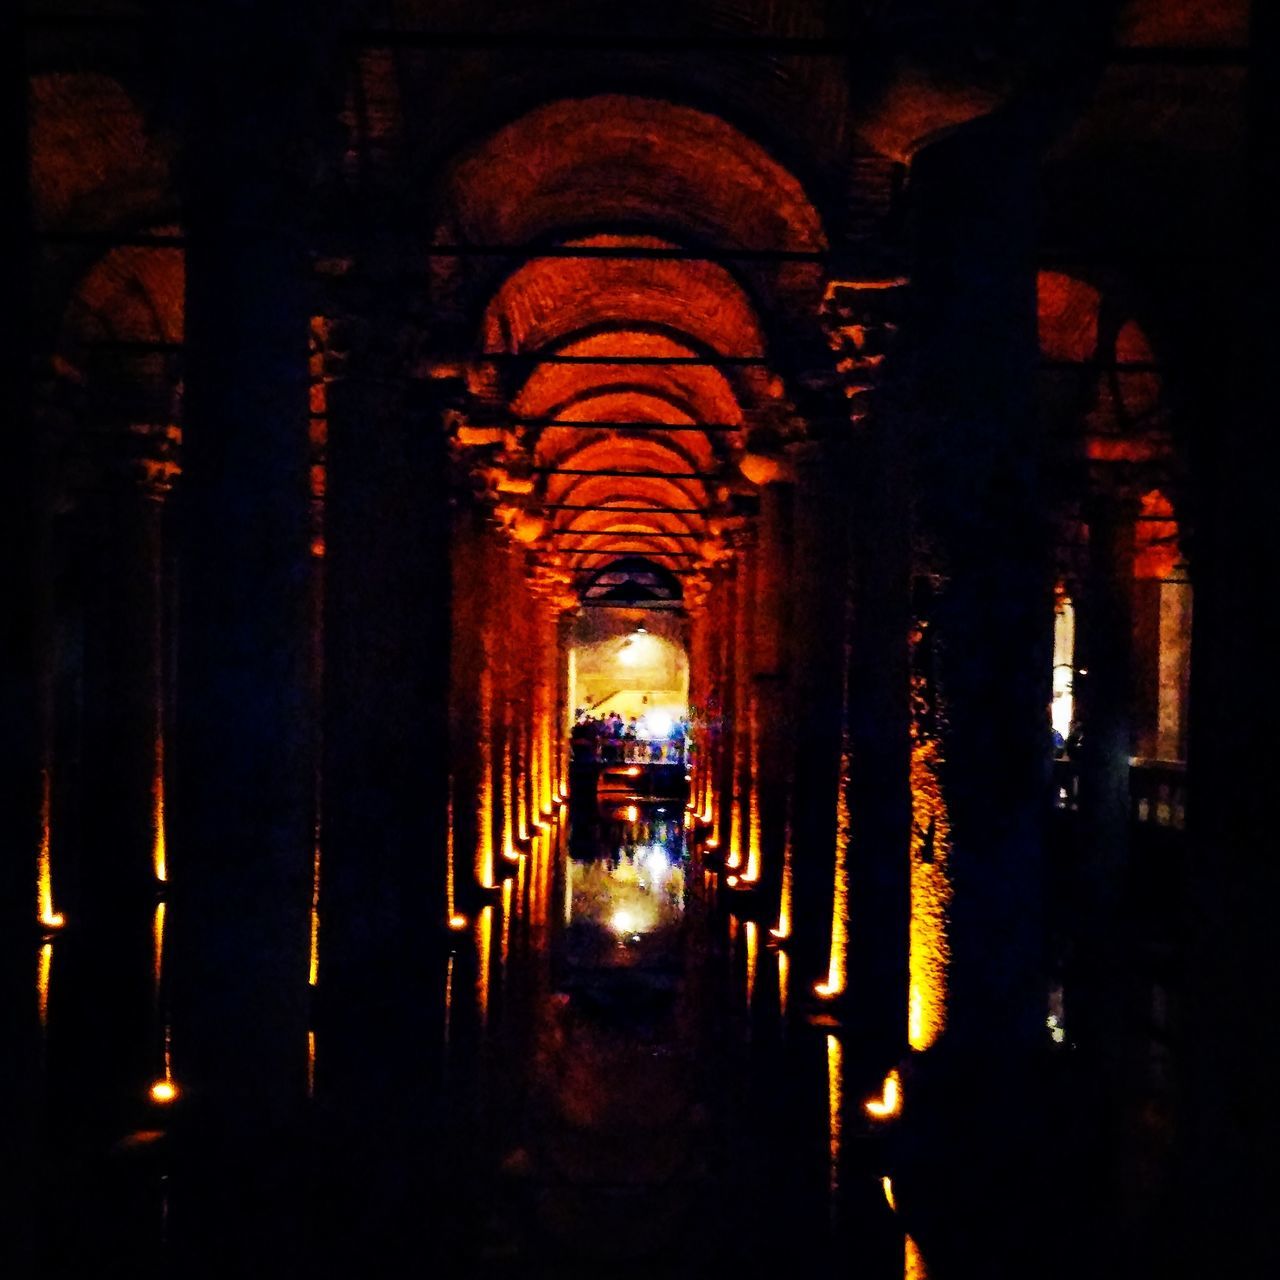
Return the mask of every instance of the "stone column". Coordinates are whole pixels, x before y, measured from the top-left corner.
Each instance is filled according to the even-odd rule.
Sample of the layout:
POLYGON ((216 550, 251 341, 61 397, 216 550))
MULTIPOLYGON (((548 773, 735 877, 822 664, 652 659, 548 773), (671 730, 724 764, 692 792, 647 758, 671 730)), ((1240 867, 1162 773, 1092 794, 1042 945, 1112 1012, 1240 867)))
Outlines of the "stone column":
POLYGON ((715 837, 722 856, 728 857, 734 820, 736 747, 739 730, 740 655, 738 647, 739 618, 742 606, 737 562, 731 561, 724 566, 720 580, 720 605, 718 628, 722 672, 715 785, 716 800, 715 837))
POLYGON ((178 787, 173 857, 174 1071, 193 1108, 225 1151, 238 1135, 264 1136, 293 1117, 304 1098, 307 1039, 308 917, 311 879, 314 707, 309 699, 308 306, 299 118, 305 65, 297 47, 303 28, 298 13, 220 8, 189 32, 185 77, 191 100, 185 156, 186 266, 186 359, 181 526, 178 787))
POLYGON ((1254 5, 1249 67, 1248 240, 1242 245, 1221 246, 1225 260, 1213 273, 1214 293, 1194 308, 1187 350, 1205 376, 1191 426, 1191 476, 1196 518, 1189 558, 1195 593, 1191 666, 1188 822, 1190 842, 1187 1054, 1189 1128, 1186 1217, 1198 1245, 1189 1265, 1194 1273, 1211 1272, 1228 1241, 1240 1274, 1268 1274, 1280 1263, 1270 1219, 1271 1187, 1280 1177, 1280 1100, 1274 1082, 1274 1031, 1277 1015, 1275 903, 1280 899, 1280 868, 1269 849, 1275 806, 1273 728, 1280 713, 1280 690, 1258 643, 1267 592, 1259 592, 1259 574, 1278 562, 1280 526, 1275 518, 1274 467, 1266 465, 1273 432, 1275 300, 1280 283, 1280 250, 1273 231, 1280 214, 1280 167, 1273 140, 1280 116, 1275 7, 1254 5), (1204 324, 1206 314, 1239 317, 1231 326, 1204 324))
POLYGON ((733 535, 737 605, 734 636, 735 708, 732 796, 734 807, 730 841, 726 851, 727 866, 746 869, 750 856, 753 826, 758 818, 753 803, 757 746, 753 650, 755 619, 755 550, 754 531, 742 530, 733 535))
POLYGON ((371 1072, 414 1071, 404 1039, 420 1029, 409 1011, 426 1003, 406 998, 422 989, 445 913, 449 655, 448 484, 440 386, 406 379, 406 336, 385 322, 335 322, 335 346, 348 348, 344 364, 328 390, 325 569, 324 752, 321 903, 325 1032, 322 1079, 369 1098, 377 1091, 371 1072))
POLYGON ((158 858, 162 798, 160 775, 163 762, 163 616, 162 503, 169 481, 171 438, 166 427, 132 426, 104 432, 101 483, 86 499, 84 688, 82 765, 84 805, 88 814, 75 910, 79 922, 101 936, 122 922, 122 915, 149 921, 156 887, 168 871, 158 858))
POLYGON ((789 685, 790 723, 785 727, 794 749, 791 763, 789 833, 792 867, 792 972, 800 990, 807 992, 834 977, 837 992, 844 980, 842 955, 835 966, 831 962, 839 792, 841 778, 847 588, 847 503, 848 461, 845 441, 791 445, 790 451, 797 479, 794 488, 794 542, 791 566, 789 685))
POLYGON ((570 654, 572 649, 573 613, 563 608, 558 614, 555 621, 556 651, 556 720, 553 739, 556 751, 556 770, 559 790, 567 793, 569 788, 568 753, 568 731, 569 720, 574 710, 573 702, 574 692, 570 683, 570 654))
POLYGON ((848 499, 850 508, 849 575, 850 602, 847 707, 848 770, 845 785, 849 830, 844 849, 849 915, 847 969, 851 1064, 871 1079, 881 1078, 906 1049, 909 1000, 908 964, 911 887, 911 772, 909 651, 911 559, 907 426, 894 395, 894 344, 905 306, 906 284, 899 278, 833 282, 827 292, 826 319, 848 403, 851 431, 848 499))
POLYGON ((474 908, 477 886, 493 883, 493 871, 490 709, 492 702, 492 673, 486 669, 488 660, 484 627, 490 575, 484 511, 466 495, 458 495, 452 511, 452 559, 453 645, 451 654, 450 739, 454 747, 450 757, 454 834, 455 898, 463 911, 474 908))
POLYGON ((138 1106, 163 1066, 153 1034, 152 937, 156 898, 168 874, 164 826, 164 669, 162 645, 165 597, 162 534, 164 496, 173 471, 173 432, 165 426, 132 425, 99 431, 96 484, 83 500, 80 555, 84 585, 80 779, 81 825, 75 874, 65 896, 69 917, 75 920, 78 945, 67 953, 66 988, 74 997, 66 1006, 56 1051, 81 1056, 90 1045, 117 1045, 79 1085, 69 1105, 83 1112, 82 1124, 109 1126, 138 1106))
POLYGON ((775 915, 781 894, 788 837, 788 802, 791 777, 792 745, 788 682, 793 612, 792 583, 793 493, 791 484, 779 480, 765 485, 761 491, 756 573, 756 602, 754 612, 754 678, 756 709, 755 723, 760 844, 759 879, 766 915, 775 915))
POLYGON ((912 281, 915 409, 916 515, 926 566, 939 577, 929 625, 936 663, 941 764, 936 773, 943 808, 929 838, 931 858, 948 863, 951 887, 945 1049, 954 1066, 950 1081, 976 1099, 997 1071, 1003 1083, 1002 1115, 1013 1125, 1023 1070, 1044 1041, 1046 996, 1042 968, 1042 839, 1048 776, 1052 586, 1033 389, 1037 357, 1033 151, 1017 120, 991 120, 970 127, 922 151, 912 167, 915 266, 912 281))
MULTIPOLYGON (((6 7, 0 21, 4 110, 0 115, 0 169, 8 195, 2 216, 7 250, 1 277, 14 320, 2 348, 3 374, 0 378, 0 412, 6 425, 5 463, 0 470, 0 651, 0 846, 6 851, 0 861, 0 1035, 12 1066, 0 1113, 0 1165, 26 1168, 35 1134, 32 1098, 37 1085, 39 1032, 36 991, 37 864, 41 845, 48 698, 51 625, 48 594, 48 493, 32 415, 33 302, 31 284, 32 245, 29 200, 28 99, 29 87, 24 13, 15 5, 6 7)), ((13 1256, 21 1272, 33 1239, 25 1206, 32 1178, 20 1178, 11 1209, 13 1256)))
POLYGON ((1120 1084, 1126 1032, 1122 1006, 1125 981, 1124 897, 1130 862, 1130 760, 1133 752, 1134 578, 1137 495, 1126 495, 1117 484, 1103 477, 1085 503, 1088 543, 1084 592, 1077 615, 1076 690, 1078 719, 1083 731, 1079 784, 1080 836, 1076 851, 1076 875, 1069 928, 1073 944, 1073 962, 1066 981, 1066 1022, 1096 1089, 1094 1110, 1103 1103, 1103 1129, 1115 1122, 1106 1099, 1113 1099, 1120 1084))

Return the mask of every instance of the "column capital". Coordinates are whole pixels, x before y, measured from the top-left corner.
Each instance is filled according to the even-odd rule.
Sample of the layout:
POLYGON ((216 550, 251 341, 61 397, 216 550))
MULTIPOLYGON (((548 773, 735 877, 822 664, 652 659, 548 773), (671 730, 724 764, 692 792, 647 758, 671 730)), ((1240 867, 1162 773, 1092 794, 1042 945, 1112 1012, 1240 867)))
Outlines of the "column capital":
POLYGON ((179 461, 182 432, 178 424, 163 422, 117 424, 93 432, 94 450, 104 488, 118 489, 123 487, 144 497, 159 499, 167 495, 180 471, 179 461))
POLYGON ((830 347, 836 358, 835 366, 848 407, 848 416, 855 426, 870 415, 873 395, 883 385, 887 357, 895 342, 904 318, 910 283, 905 276, 887 275, 864 279, 833 279, 828 282, 821 307, 821 315, 830 347))

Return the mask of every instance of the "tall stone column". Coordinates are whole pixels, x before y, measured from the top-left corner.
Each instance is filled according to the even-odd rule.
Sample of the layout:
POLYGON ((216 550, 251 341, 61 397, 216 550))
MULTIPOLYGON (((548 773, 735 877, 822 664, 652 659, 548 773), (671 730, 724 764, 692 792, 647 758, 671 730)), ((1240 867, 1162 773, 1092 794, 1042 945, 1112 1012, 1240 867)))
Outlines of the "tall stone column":
POLYGON ((777 481, 764 485, 760 498, 760 523, 757 552, 753 650, 756 711, 755 725, 760 843, 759 880, 768 915, 774 913, 781 894, 788 839, 789 794, 792 760, 792 742, 788 682, 793 611, 792 584, 793 554, 793 487, 787 482, 777 481))
POLYGON ((477 903, 477 887, 494 884, 492 760, 493 744, 491 733, 493 682, 486 626, 493 572, 485 511, 467 495, 458 495, 452 510, 452 556, 453 641, 451 660, 450 728, 455 897, 462 910, 469 911, 477 903))
POLYGON ((162 632, 164 605, 162 542, 163 499, 169 483, 171 439, 165 427, 135 426, 104 432, 101 482, 86 500, 85 544, 86 572, 83 733, 83 802, 88 813, 75 908, 76 919, 100 936, 128 917, 149 921, 156 886, 168 872, 160 857, 163 747, 163 685, 162 632))
POLYGON ((718 639, 721 655, 721 687, 715 784, 715 839, 723 857, 728 855, 734 820, 736 745, 739 731, 740 657, 738 646, 739 617, 742 605, 737 562, 729 562, 722 570, 720 582, 720 610, 718 622, 718 639))
POLYGON ((111 1043, 118 1046, 80 1086, 68 1104, 83 1114, 82 1124, 115 1126, 145 1098, 147 1085, 163 1069, 153 1035, 153 922, 157 894, 168 875, 164 825, 164 667, 162 647, 165 607, 163 536, 164 497, 175 465, 172 456, 174 433, 166 426, 120 425, 99 431, 97 482, 83 500, 79 557, 83 579, 83 669, 79 773, 81 820, 78 856, 64 898, 79 944, 68 951, 64 968, 69 999, 51 1052, 82 1056, 87 1046, 111 1043))
POLYGON ((826 320, 848 404, 851 429, 849 476, 849 649, 847 701, 848 772, 845 782, 849 830, 843 851, 848 900, 847 1011, 858 1068, 871 1078, 882 1078, 907 1048, 911 882, 911 764, 909 646, 911 574, 909 451, 904 420, 895 393, 895 342, 906 303, 906 281, 887 278, 833 282, 827 291, 826 320))
MULTIPOLYGON (((49 675, 48 492, 38 449, 31 399, 33 344, 32 249, 29 196, 28 105, 29 88, 24 13, 16 6, 7 6, 0 20, 0 76, 6 110, 0 113, 0 169, 8 195, 2 217, 7 251, 0 273, 15 321, 1 349, 0 412, 6 425, 5 463, 0 472, 0 692, 0 842, 5 854, 0 859, 0 1038, 7 1047, 12 1071, 0 1110, 0 1163, 12 1168, 26 1167, 34 1134, 35 1108, 30 1104, 37 1080, 39 1030, 36 997, 37 864, 41 845, 49 675)), ((19 1271, 32 1241, 25 1203, 31 1178, 21 1178, 11 1207, 14 1237, 11 1243, 19 1271)))
MULTIPOLYGON (((1137 494, 1126 494, 1114 479, 1103 478, 1085 502, 1088 548, 1084 594, 1077 616, 1077 715, 1082 728, 1079 803, 1080 829, 1070 927, 1074 960, 1066 984, 1066 1021, 1098 1093, 1094 1105, 1114 1095, 1122 1072, 1124 1042, 1123 985, 1126 979, 1122 913, 1129 866, 1130 823, 1130 761, 1133 750, 1134 579, 1137 494)), ((1110 1106, 1104 1106, 1103 1126, 1114 1123, 1110 1106)))
POLYGON ((1189 558, 1195 593, 1191 666, 1188 822, 1190 845, 1187 1055, 1188 1137, 1185 1220, 1195 1234, 1194 1272, 1211 1271, 1228 1240, 1240 1274, 1269 1274, 1280 1264, 1276 1233, 1270 1228, 1269 1189, 1280 1177, 1280 1099, 1274 1085, 1274 1035, 1279 1001, 1274 973, 1280 868, 1266 852, 1274 824, 1274 726, 1280 713, 1280 687, 1259 655, 1260 581, 1280 553, 1280 526, 1275 519, 1274 466, 1264 465, 1273 433, 1275 296, 1280 285, 1280 250, 1273 231, 1280 213, 1280 166, 1273 141, 1280 117, 1275 8, 1254 5, 1249 58, 1248 241, 1222 248, 1225 260, 1213 276, 1214 292, 1193 314, 1192 350, 1205 376, 1192 427, 1191 479, 1197 519, 1189 558), (1206 313, 1239 317, 1238 325, 1204 325, 1206 313))
POLYGON ((916 516, 927 568, 938 577, 929 626, 936 663, 940 762, 935 775, 942 807, 928 839, 931 858, 946 861, 950 874, 949 947, 944 1043, 956 1086, 975 1090, 996 1068, 1005 1084, 1005 1116, 1018 1116, 1017 1087, 1024 1068, 1045 1039, 1045 989, 1042 971, 1042 840, 1048 773, 1052 588, 1033 391, 1037 355, 1033 151, 1016 118, 976 124, 924 150, 913 164, 914 262, 912 289, 916 516))
POLYGON ((733 810, 730 840, 726 852, 727 865, 735 869, 747 867, 751 855, 753 826, 757 819, 754 803, 756 753, 758 746, 756 718, 753 652, 755 616, 755 550, 754 531, 743 529, 733 535, 737 605, 734 634, 735 707, 732 796, 733 810))
POLYGON ((408 1050, 423 1029, 407 1011, 426 1002, 405 999, 421 989, 445 913, 450 589, 447 454, 442 417, 444 386, 407 379, 407 335, 373 318, 335 323, 337 346, 347 332, 346 361, 329 387, 326 499, 322 930, 325 1054, 321 1057, 322 1081, 372 1098, 370 1070, 413 1071, 421 1066, 408 1050))
POLYGON ((569 756, 568 736, 570 718, 574 712, 571 661, 573 645, 573 613, 566 608, 558 613, 555 626, 556 648, 556 719, 553 739, 556 751, 556 770, 559 790, 566 793, 569 788, 568 762, 569 756))
POLYGON ((300 116, 304 62, 297 49, 304 28, 298 13, 221 6, 189 31, 185 80, 191 102, 184 162, 186 231, 186 359, 181 526, 178 783, 173 861, 174 1071, 193 1109, 221 1145, 286 1124, 304 1098, 307 1038, 308 915, 311 881, 314 708, 309 699, 308 318, 300 116))
MULTIPOLYGON (((836 991, 843 983, 843 955, 832 965, 833 910, 844 709, 847 578, 847 446, 842 440, 793 444, 790 448, 795 473, 793 554, 791 558, 789 723, 785 730, 792 744, 789 827, 792 868, 792 970, 801 990, 808 991, 834 977, 836 991)), ((836 938, 842 951, 845 939, 836 938)))

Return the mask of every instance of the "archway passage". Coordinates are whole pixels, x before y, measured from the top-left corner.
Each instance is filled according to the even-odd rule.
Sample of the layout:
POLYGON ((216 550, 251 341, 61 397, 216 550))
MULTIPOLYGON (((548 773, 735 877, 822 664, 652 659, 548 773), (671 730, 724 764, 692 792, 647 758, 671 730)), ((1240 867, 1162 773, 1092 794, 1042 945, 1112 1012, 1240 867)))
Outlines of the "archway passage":
POLYGON ((117 0, 72 18, 32 0, 13 35, 33 74, 0 150, 18 196, 12 272, 34 303, 4 355, 4 414, 0 946, 21 1080, 0 1130, 7 1162, 48 1176, 18 1208, 45 1273, 86 1274, 105 1257, 146 1274, 358 1272, 408 1252, 444 1274, 787 1272, 798 1258, 879 1277, 1080 1273, 1120 1237, 1182 1253, 1164 1157, 1182 1141, 1214 1171, 1203 1203, 1233 1210, 1268 1179, 1238 1176, 1266 1100, 1238 1105, 1260 1073, 1237 975, 1263 968, 1273 926, 1245 813, 1270 792, 1234 721, 1257 720, 1238 654, 1260 480, 1240 460, 1259 427, 1257 336, 1235 321, 1264 274, 1214 256, 1247 238, 1227 214, 1244 136, 1241 5, 1097 0, 1010 23, 997 6, 654 3, 644 17, 579 1, 215 6, 178 39, 117 0), (1119 57, 1103 60, 1102 10, 1121 12, 1119 57))

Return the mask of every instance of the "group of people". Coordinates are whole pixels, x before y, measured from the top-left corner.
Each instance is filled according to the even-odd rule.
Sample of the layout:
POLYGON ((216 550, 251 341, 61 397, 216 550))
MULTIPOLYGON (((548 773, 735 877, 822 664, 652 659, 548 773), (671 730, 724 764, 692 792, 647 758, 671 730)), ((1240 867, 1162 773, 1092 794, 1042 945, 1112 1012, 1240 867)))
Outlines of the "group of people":
POLYGON ((683 716, 674 721, 666 716, 624 718, 617 710, 599 717, 584 709, 577 709, 572 737, 574 757, 578 759, 629 760, 635 757, 638 749, 651 762, 682 761, 689 734, 688 720, 683 716), (646 744, 642 749, 632 745, 641 743, 646 744))

